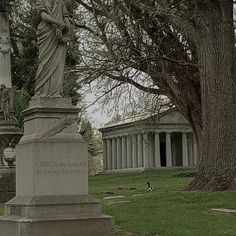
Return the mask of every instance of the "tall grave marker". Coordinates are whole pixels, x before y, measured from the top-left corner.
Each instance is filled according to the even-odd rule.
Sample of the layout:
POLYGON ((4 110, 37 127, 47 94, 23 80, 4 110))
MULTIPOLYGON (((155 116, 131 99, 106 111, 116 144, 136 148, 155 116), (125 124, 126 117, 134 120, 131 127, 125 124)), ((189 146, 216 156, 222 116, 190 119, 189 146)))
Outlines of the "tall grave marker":
POLYGON ((10 58, 11 48, 9 28, 9 14, 10 6, 8 0, 0 0, 0 201, 3 202, 7 201, 12 198, 15 194, 15 169, 14 165, 15 161, 15 146, 19 141, 22 134, 22 130, 18 128, 15 116, 13 110, 13 96, 11 78, 11 62, 10 58))
POLYGON ((7 203, 5 209, 5 214, 0 220, 0 228, 1 236, 99 236, 113 236, 113 217, 102 215, 100 203, 88 195, 88 175, 87 146, 78 131, 76 124, 78 109, 71 105, 71 99, 62 97, 64 71, 66 52, 66 45, 69 29, 68 13, 63 0, 37 0, 36 7, 41 20, 37 30, 39 53, 39 65, 36 77, 35 95, 30 102, 29 108, 23 112, 24 120, 24 134, 17 147, 16 178, 16 197, 7 203))
POLYGON ((22 132, 17 126, 16 118, 15 118, 13 110, 13 97, 11 77, 11 57, 10 59, 11 46, 9 28, 9 15, 10 5, 8 0, 0 0, 0 153, 1 156, 0 167, 2 162, 2 156, 4 153, 4 149, 10 146, 14 146, 19 140, 22 134, 22 132))

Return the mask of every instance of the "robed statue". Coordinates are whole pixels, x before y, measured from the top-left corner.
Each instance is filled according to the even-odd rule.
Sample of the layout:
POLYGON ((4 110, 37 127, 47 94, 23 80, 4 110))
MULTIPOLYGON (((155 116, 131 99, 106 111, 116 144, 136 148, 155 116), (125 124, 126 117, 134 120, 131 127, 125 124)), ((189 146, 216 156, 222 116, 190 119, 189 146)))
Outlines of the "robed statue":
POLYGON ((62 97, 63 89, 63 84, 65 63, 67 50, 67 46, 66 44, 68 40, 69 30, 69 17, 64 0, 36 0, 36 5, 37 11, 40 17, 40 22, 37 29, 37 37, 39 53, 39 66, 36 74, 35 97, 62 97))

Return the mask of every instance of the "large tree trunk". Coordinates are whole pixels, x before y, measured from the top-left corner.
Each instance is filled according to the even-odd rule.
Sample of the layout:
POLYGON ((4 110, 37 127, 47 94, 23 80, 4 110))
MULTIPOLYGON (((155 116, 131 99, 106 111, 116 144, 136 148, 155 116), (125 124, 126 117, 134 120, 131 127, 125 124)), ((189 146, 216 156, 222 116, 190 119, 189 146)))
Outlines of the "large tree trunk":
POLYGON ((201 81, 202 111, 203 128, 202 139, 199 165, 199 174, 194 180, 191 185, 191 190, 201 190, 220 191, 235 188, 236 184, 236 106, 235 68, 234 55, 235 51, 232 15, 232 2, 228 0, 219 0, 212 3, 206 3, 207 6, 202 6, 202 20, 201 25, 198 30, 198 45, 200 68, 201 81))

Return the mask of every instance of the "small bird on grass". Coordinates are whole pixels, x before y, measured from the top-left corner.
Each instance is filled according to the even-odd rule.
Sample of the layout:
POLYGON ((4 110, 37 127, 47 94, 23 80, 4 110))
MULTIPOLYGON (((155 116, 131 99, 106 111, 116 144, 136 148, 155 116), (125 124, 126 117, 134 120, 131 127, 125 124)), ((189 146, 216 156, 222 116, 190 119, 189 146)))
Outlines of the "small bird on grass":
POLYGON ((153 190, 153 188, 149 182, 147 182, 147 190, 148 192, 152 192, 153 190))

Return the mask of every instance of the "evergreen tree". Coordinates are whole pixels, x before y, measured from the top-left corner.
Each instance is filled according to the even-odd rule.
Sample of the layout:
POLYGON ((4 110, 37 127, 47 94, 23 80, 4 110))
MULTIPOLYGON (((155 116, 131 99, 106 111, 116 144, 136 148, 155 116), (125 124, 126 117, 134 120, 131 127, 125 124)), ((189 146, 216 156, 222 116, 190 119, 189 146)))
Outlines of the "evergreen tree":
POLYGON ((93 129, 90 121, 86 119, 83 119, 81 123, 81 130, 80 132, 83 137, 87 143, 88 145, 88 150, 91 155, 92 156, 96 156, 102 148, 102 142, 101 137, 100 137, 97 135, 95 135, 94 129, 93 129))

